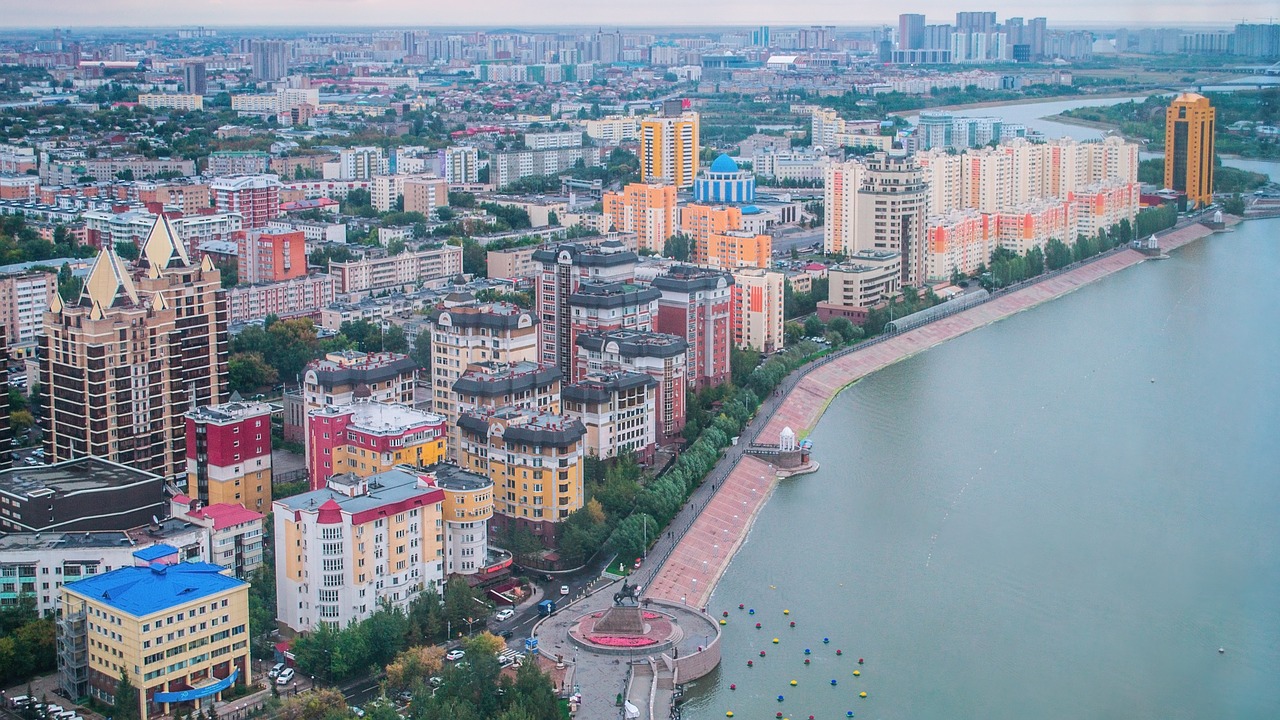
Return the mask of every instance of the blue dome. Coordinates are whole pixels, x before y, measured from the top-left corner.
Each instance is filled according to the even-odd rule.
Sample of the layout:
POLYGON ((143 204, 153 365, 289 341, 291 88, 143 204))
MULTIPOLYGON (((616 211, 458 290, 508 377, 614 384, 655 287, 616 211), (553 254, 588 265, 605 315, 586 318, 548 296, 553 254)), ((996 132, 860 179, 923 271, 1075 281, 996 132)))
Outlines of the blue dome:
POLYGON ((724 154, 722 154, 715 159, 710 168, 710 172, 717 173, 733 173, 739 170, 737 163, 731 158, 724 154))

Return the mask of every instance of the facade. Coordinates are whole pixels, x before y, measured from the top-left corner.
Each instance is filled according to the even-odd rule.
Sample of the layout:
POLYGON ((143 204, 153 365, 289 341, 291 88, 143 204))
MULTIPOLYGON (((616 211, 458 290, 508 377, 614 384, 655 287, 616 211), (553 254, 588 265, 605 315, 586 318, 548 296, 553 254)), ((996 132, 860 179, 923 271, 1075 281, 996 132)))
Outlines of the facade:
POLYGON ((451 184, 469 184, 478 182, 479 172, 478 148, 467 146, 451 146, 440 150, 440 165, 444 179, 451 184))
POLYGON ((460 464, 465 470, 488 478, 493 484, 495 514, 491 523, 500 528, 516 526, 527 528, 547 546, 555 545, 555 526, 584 504, 583 471, 585 427, 578 420, 557 414, 507 406, 474 414, 464 413, 458 421, 461 429, 460 464))
POLYGON ((828 274, 829 281, 827 304, 835 307, 870 308, 898 294, 901 290, 900 277, 901 256, 891 252, 874 252, 866 251, 852 256, 845 262, 830 268, 828 274))
POLYGON ((134 552, 162 544, 175 548, 182 561, 207 562, 210 558, 210 533, 203 527, 195 526, 185 520, 163 518, 158 522, 126 530, 57 532, 11 532, 0 535, 0 608, 15 607, 23 597, 33 597, 38 614, 58 613, 61 606, 61 587, 67 583, 135 564, 134 552))
MULTIPOLYGON (((492 361, 507 364, 537 361, 538 322, 535 315, 509 303, 477 303, 441 308, 430 313, 431 371, 432 410, 446 419, 450 428, 456 427, 458 408, 454 392, 455 382, 474 364, 492 361)), ((456 446, 451 443, 450 456, 456 446)))
POLYGON ((1087 186, 1068 195, 1068 201, 1074 205, 1075 233, 1092 237, 1126 220, 1132 225, 1137 215, 1141 194, 1141 186, 1137 183, 1129 183, 1114 181, 1087 186))
POLYGON ((823 228, 824 250, 826 254, 852 254, 855 250, 855 234, 857 223, 858 198, 857 191, 861 187, 864 165, 856 160, 826 164, 824 170, 824 204, 825 212, 823 228))
POLYGON ((682 189, 692 187, 699 168, 699 115, 695 112, 683 110, 681 101, 666 101, 661 115, 643 118, 640 123, 639 136, 640 143, 639 156, 642 183, 670 184, 682 189))
POLYGON ((235 324, 264 319, 269 315, 275 315, 283 319, 302 316, 317 316, 322 310, 335 302, 335 285, 331 275, 317 274, 280 282, 252 285, 237 286, 228 290, 229 322, 235 324))
POLYGON ((580 161, 588 167, 597 167, 602 165, 605 158, 603 148, 595 147, 568 147, 542 150, 521 150, 492 153, 489 158, 490 180, 496 187, 501 188, 523 177, 553 175, 573 167, 580 161))
POLYGON ((270 154, 262 151, 213 151, 208 158, 207 173, 215 177, 248 174, 261 174, 268 173, 270 169, 270 154))
POLYGON ((1065 200, 1049 199, 1038 202, 1033 202, 998 213, 995 231, 998 245, 1019 254, 1024 254, 1033 247, 1043 248, 1052 239, 1059 239, 1069 246, 1074 242, 1077 228, 1076 203, 1070 199, 1065 200))
POLYGON ((196 408, 185 414, 187 493, 195 500, 209 507, 221 504, 238 505, 257 512, 268 512, 271 506, 273 471, 271 451, 271 409, 268 404, 256 402, 233 401, 223 404, 196 408))
POLYGON ((139 565, 121 568, 68 584, 62 588, 62 615, 57 627, 59 686, 69 698, 90 697, 110 705, 122 673, 139 692, 139 710, 141 719, 174 714, 179 706, 209 706, 233 685, 252 686, 249 647, 248 583, 230 576, 224 568, 214 564, 177 562, 166 556, 147 563, 143 558, 154 555, 142 550, 139 565))
POLYGON ((423 471, 444 493, 442 508, 445 540, 445 570, 447 574, 471 575, 492 570, 495 564, 490 556, 488 541, 488 524, 493 515, 494 501, 494 483, 489 477, 464 470, 456 465, 441 463, 428 467, 423 471))
POLYGON ((23 273, 0 275, 0 326, 9 350, 9 357, 19 357, 34 349, 38 336, 42 331, 45 312, 52 302, 57 286, 56 273, 35 271, 23 273))
MULTIPOLYGON (((164 206, 174 206, 185 215, 192 215, 202 212, 207 212, 211 206, 209 187, 206 183, 163 183, 151 181, 135 182, 140 203, 158 203, 164 206)), ((182 228, 176 228, 181 234, 182 228)))
POLYGON ((407 405, 358 400, 348 405, 326 406, 310 411, 307 418, 308 471, 312 489, 322 488, 329 477, 350 473, 361 478, 383 472, 400 465, 423 467, 437 463, 444 458, 448 429, 444 417, 417 410, 407 405))
POLYGON ((534 278, 539 274, 540 265, 532 259, 538 248, 534 246, 524 246, 497 250, 488 250, 486 254, 487 276, 492 279, 515 279, 534 278))
POLYGON ((749 203, 755 200, 755 178, 753 172, 741 170, 735 161, 727 155, 721 154, 710 166, 699 175, 694 184, 694 197, 697 202, 706 203, 749 203))
POLYGON ((441 591, 445 575, 442 506, 446 494, 425 474, 398 468, 364 478, 349 474, 331 476, 320 489, 273 502, 278 620, 298 633, 313 630, 323 621, 341 628, 370 616, 384 602, 404 610, 429 584, 441 591))
POLYGON ((615 331, 583 333, 576 338, 579 351, 577 376, 583 378, 602 373, 636 372, 650 376, 656 383, 656 424, 658 442, 665 444, 677 442, 686 422, 687 364, 687 343, 682 337, 670 334, 633 330, 613 330, 615 331))
POLYGON ((676 188, 670 185, 630 183, 619 192, 605 192, 602 201, 604 214, 609 230, 633 233, 637 236, 637 249, 648 249, 661 254, 664 250, 667 239, 676 232, 677 206, 676 188))
POLYGON ((186 111, 203 111, 203 96, 196 94, 175 94, 143 93, 138 96, 138 104, 145 107, 156 109, 174 109, 186 111))
POLYGON ((931 280, 951 279, 956 271, 967 276, 972 276, 989 261, 997 243, 997 216, 970 210, 956 210, 945 215, 929 217, 926 221, 927 244, 926 253, 926 277, 931 280))
POLYGON ((244 175, 214 178, 209 184, 214 206, 219 212, 239 214, 243 219, 243 228, 264 228, 270 220, 280 216, 280 200, 281 184, 278 176, 270 174, 244 175))
POLYGON ((228 311, 220 273, 206 257, 200 265, 194 264, 166 219, 160 216, 145 242, 133 276, 110 248, 100 251, 78 299, 65 303, 56 295, 45 317, 41 345, 40 380, 49 397, 43 438, 45 453, 51 462, 92 455, 174 479, 186 472, 185 431, 182 415, 186 408, 221 403, 227 395, 228 311))
POLYGON ((147 524, 151 518, 165 515, 164 478, 156 474, 136 469, 95 457, 87 457, 41 466, 7 469, 0 472, 0 532, 59 532, 113 530, 118 531, 147 524))
POLYGON ((432 176, 408 176, 403 185, 404 205, 405 212, 418 212, 428 217, 432 217, 437 208, 448 206, 448 184, 445 179, 432 176))
POLYGON ((461 246, 443 244, 439 247, 427 248, 388 257, 366 257, 346 262, 330 262, 330 273, 335 279, 337 292, 344 295, 365 295, 375 291, 392 290, 398 288, 405 292, 416 288, 430 281, 451 278, 463 273, 463 250, 461 246))
POLYGON ((375 176, 388 174, 389 170, 389 162, 384 151, 381 147, 364 146, 358 147, 344 148, 340 150, 338 164, 338 178, 345 180, 358 180, 371 181, 375 176))
POLYGON ((733 318, 735 347, 752 349, 765 353, 772 353, 784 348, 783 322, 783 308, 785 285, 785 276, 781 272, 757 268, 741 268, 733 271, 734 314, 733 318))
MULTIPOLYGON (((576 349, 576 337, 589 332, 605 332, 615 330, 650 330, 657 313, 660 291, 653 288, 625 282, 587 282, 582 284, 570 298, 571 323, 569 340, 576 349)), ((576 361, 571 361, 574 372, 570 377, 575 380, 580 377, 581 368, 576 361)))
POLYGON ((307 273, 306 239, 302 231, 282 232, 266 232, 259 230, 243 230, 234 234, 237 245, 238 280, 242 283, 252 284, 280 282, 305 277, 307 273))
POLYGON ((247 581, 263 563, 264 557, 263 539, 265 514, 250 510, 239 504, 219 504, 207 505, 183 495, 176 495, 170 501, 171 518, 205 529, 207 536, 211 562, 231 571, 236 577, 247 581))
POLYGON ((279 80, 287 76, 290 56, 289 42, 277 40, 250 40, 250 60, 252 68, 252 80, 257 81, 270 81, 279 80))
POLYGON ((611 115, 597 120, 586 120, 584 124, 587 135, 594 140, 605 146, 616 146, 628 141, 636 141, 639 137, 639 120, 633 116, 611 115))
POLYGON ((924 278, 924 219, 927 201, 927 194, 921 169, 913 157, 883 153, 867 156, 861 184, 857 191, 857 206, 853 251, 894 251, 902 254, 902 281, 904 285, 919 286, 924 278))
POLYGON ((634 372, 590 373, 578 382, 565 386, 562 393, 562 402, 565 415, 577 419, 585 429, 584 443, 587 455, 606 460, 629 452, 642 462, 650 461, 656 448, 657 407, 656 394, 657 381, 648 375, 634 372))
POLYGON ((564 378, 555 366, 526 361, 506 361, 490 360, 470 363, 451 384, 450 399, 446 402, 437 402, 436 407, 442 408, 450 429, 449 455, 453 459, 460 458, 461 434, 457 423, 463 413, 478 414, 505 406, 556 413, 560 411, 560 395, 564 378))
POLYGON ((654 327, 657 331, 683 337, 688 344, 687 361, 687 375, 691 386, 697 389, 723 384, 729 380, 731 349, 733 341, 733 278, 731 274, 692 266, 675 266, 669 272, 654 279, 650 285, 661 293, 654 327))
POLYGON ((552 247, 542 248, 534 252, 533 259, 540 267, 537 282, 537 315, 539 319, 539 362, 557 367, 564 378, 572 377, 575 351, 571 336, 572 324, 570 298, 587 281, 610 282, 629 282, 634 280, 638 258, 635 252, 625 249, 620 242, 608 241, 597 246, 574 243, 567 243, 552 247))
MULTIPOLYGON (((95 210, 82 213, 89 245, 102 248, 124 242, 133 243, 141 247, 151 233, 160 216, 152 213, 133 210, 117 213, 107 210, 95 210)), ((207 214, 186 215, 181 217, 166 217, 170 230, 190 248, 198 247, 207 241, 233 241, 233 234, 244 227, 244 219, 237 213, 213 213, 207 214)))
POLYGON ((1213 202, 1215 147, 1215 123, 1216 111, 1205 96, 1192 93, 1184 93, 1175 98, 1166 112, 1164 187, 1186 193, 1188 202, 1198 206, 1207 206, 1213 202))
POLYGON ((706 265, 726 270, 731 270, 741 267, 769 268, 772 264, 772 236, 765 234, 759 234, 747 231, 731 230, 723 233, 714 233, 707 239, 705 250, 697 254, 706 265))
MULTIPOLYGON (((293 435, 306 442, 307 412, 325 407, 348 405, 359 399, 366 399, 370 401, 411 405, 413 401, 413 387, 416 365, 407 355, 394 353, 377 353, 369 354, 353 351, 342 351, 327 354, 324 359, 309 363, 302 373, 301 398, 297 417, 286 413, 285 422, 286 437, 293 435), (291 433, 290 426, 296 424, 297 429, 291 433)), ((310 448, 306 447, 307 455, 310 464, 310 448)))
POLYGON ((582 133, 578 131, 553 131, 549 132, 527 132, 522 136, 525 147, 532 150, 538 150, 553 149, 582 146, 582 133))
POLYGON ((742 208, 731 205, 711 205, 699 203, 689 203, 680 210, 680 232, 689 238, 690 256, 693 262, 700 264, 709 264, 708 254, 712 236, 743 229, 743 217, 742 208))

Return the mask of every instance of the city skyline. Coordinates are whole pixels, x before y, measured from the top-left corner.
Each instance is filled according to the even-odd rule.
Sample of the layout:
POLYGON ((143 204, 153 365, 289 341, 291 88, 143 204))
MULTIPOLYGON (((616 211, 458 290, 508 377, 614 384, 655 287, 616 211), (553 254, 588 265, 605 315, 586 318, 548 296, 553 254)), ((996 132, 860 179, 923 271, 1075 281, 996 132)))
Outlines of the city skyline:
POLYGON ((1169 23, 1154 22, 1145 6, 1132 2, 1119 5, 1096 0, 1063 6, 1044 3, 942 3, 935 0, 899 7, 878 16, 833 0, 814 0, 799 7, 760 2, 733 3, 711 2, 691 6, 671 0, 660 0, 624 13, 583 0, 570 0, 557 6, 560 12, 550 18, 540 5, 509 0, 497 0, 482 14, 460 6, 410 3, 405 0, 278 0, 269 4, 245 0, 216 0, 212 2, 175 2, 160 6, 140 0, 123 0, 106 4, 85 0, 65 0, 55 5, 31 4, 10 9, 5 22, 7 29, 49 27, 146 27, 199 24, 221 27, 417 26, 502 27, 521 25, 531 27, 604 25, 626 27, 751 26, 761 24, 788 26, 815 24, 860 27, 897 24, 897 13, 924 13, 931 22, 951 22, 956 12, 968 10, 995 11, 998 18, 1046 16, 1057 25, 1200 25, 1227 26, 1240 22, 1265 22, 1274 16, 1274 5, 1257 0, 1209 4, 1180 0, 1162 6, 1169 23))

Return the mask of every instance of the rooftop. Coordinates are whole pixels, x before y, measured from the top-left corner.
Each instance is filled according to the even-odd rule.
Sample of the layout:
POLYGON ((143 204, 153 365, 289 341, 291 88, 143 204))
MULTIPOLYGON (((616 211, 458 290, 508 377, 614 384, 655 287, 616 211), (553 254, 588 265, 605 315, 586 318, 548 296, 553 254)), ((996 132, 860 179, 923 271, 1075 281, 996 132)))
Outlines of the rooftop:
POLYGON ((380 510, 416 498, 423 498, 423 503, 435 501, 429 495, 442 491, 427 485, 424 474, 405 468, 397 467, 390 470, 372 475, 362 480, 366 483, 367 492, 353 495, 344 491, 343 485, 361 483, 360 479, 347 476, 334 476, 327 487, 298 495, 277 499, 274 504, 294 512, 317 512, 322 506, 332 502, 341 512, 355 515, 363 512, 380 510))
MULTIPOLYGON (((61 551, 79 549, 106 549, 120 547, 134 547, 190 534, 195 527, 192 523, 167 517, 159 523, 125 531, 97 531, 64 533, 34 532, 23 532, 0 535, 0 551, 61 551)), ((195 532, 204 532, 196 527, 195 532)))
POLYGON ((218 424, 237 422, 248 418, 267 415, 271 414, 271 408, 267 403, 255 402, 233 401, 223 404, 199 407, 186 413, 186 417, 190 418, 199 422, 207 422, 218 424))
POLYGON ((456 382, 453 389, 458 393, 473 395, 496 396, 529 389, 547 387, 561 380, 562 376, 557 367, 528 361, 522 361, 515 363, 506 363, 495 361, 488 361, 469 365, 456 382))
POLYGON ((573 402, 598 403, 607 401, 613 394, 638 387, 656 386, 657 381, 648 374, 633 372, 617 372, 590 375, 579 382, 565 386, 562 393, 562 400, 573 402))
POLYGON ((675 265, 664 275, 657 276, 652 282, 652 287, 661 290, 668 290, 686 292, 715 289, 721 287, 727 287, 733 284, 732 274, 707 268, 687 265, 675 265))
POLYGON ((531 312, 511 303, 503 302, 495 302, 476 305, 466 305, 433 311, 430 316, 432 322, 437 324, 471 328, 478 327, 506 330, 532 326, 538 324, 537 316, 531 312))
POLYGON ((656 289, 629 283, 619 282, 604 283, 600 282, 586 282, 581 285, 577 292, 573 293, 570 299, 570 305, 592 307, 619 307, 625 305, 644 304, 658 299, 662 294, 656 289))
POLYGON ((309 412, 308 416, 319 417, 336 417, 349 414, 351 418, 348 428, 374 434, 397 434, 426 425, 444 425, 445 419, 441 416, 419 410, 403 404, 378 402, 366 400, 358 400, 350 404, 337 406, 327 405, 309 412))
POLYGON ((463 414, 458 421, 459 427, 478 436, 488 437, 490 420, 502 420, 506 426, 502 434, 508 442, 520 442, 538 446, 567 447, 577 443, 585 435, 586 429, 579 420, 563 415, 510 406, 493 409, 483 409, 477 414, 463 414))
POLYGON ((436 486, 455 491, 472 491, 492 487, 493 483, 489 478, 467 471, 456 465, 449 463, 437 463, 425 468, 422 472, 434 478, 436 486))
POLYGON ((582 333, 577 336, 577 346, 596 352, 603 352, 607 347, 615 346, 618 353, 624 357, 673 357, 686 352, 688 345, 685 339, 676 335, 646 331, 626 330, 618 330, 607 332, 590 332, 582 333))
MULTIPOLYGON (((217 503, 210 505, 188 510, 186 516, 202 520, 212 520, 214 529, 219 530, 234 526, 263 520, 265 515, 236 504, 217 503)), ((173 504, 189 505, 191 501, 187 496, 178 495, 173 498, 173 504)))
POLYGON ((25 499, 36 497, 64 496, 124 487, 135 484, 151 482, 162 483, 160 476, 95 457, 85 457, 43 466, 17 467, 0 471, 0 493, 25 499))
POLYGON ((65 589, 137 618, 145 617, 241 587, 247 587, 248 583, 224 574, 224 568, 208 563, 182 563, 167 565, 157 563, 149 566, 126 567, 65 585, 65 589))

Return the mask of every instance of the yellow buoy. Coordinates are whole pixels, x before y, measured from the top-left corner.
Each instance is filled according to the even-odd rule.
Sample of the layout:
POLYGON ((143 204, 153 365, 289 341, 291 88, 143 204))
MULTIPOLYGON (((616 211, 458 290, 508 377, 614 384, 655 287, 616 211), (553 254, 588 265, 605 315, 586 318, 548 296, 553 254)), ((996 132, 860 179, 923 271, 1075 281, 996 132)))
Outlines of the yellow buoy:
POLYGON ((726 717, 733 717, 734 715, 733 711, 727 711, 726 713, 726 717))
POLYGON ((860 676, 860 671, 858 670, 856 670, 852 672, 854 676, 860 676))
POLYGON ((859 694, 859 697, 864 698, 868 697, 867 696, 867 693, 864 691, 859 694))
POLYGON ((727 621, 724 619, 720 619, 719 624, 723 626, 727 624, 727 621))
POLYGON ((784 615, 789 615, 789 609, 784 609, 784 615))
POLYGON ((792 686, 796 686, 798 684, 797 680, 794 680, 794 679, 790 681, 790 685, 792 686))
POLYGON ((779 643, 779 639, 777 638, 773 638, 772 641, 773 644, 777 644, 779 643))

